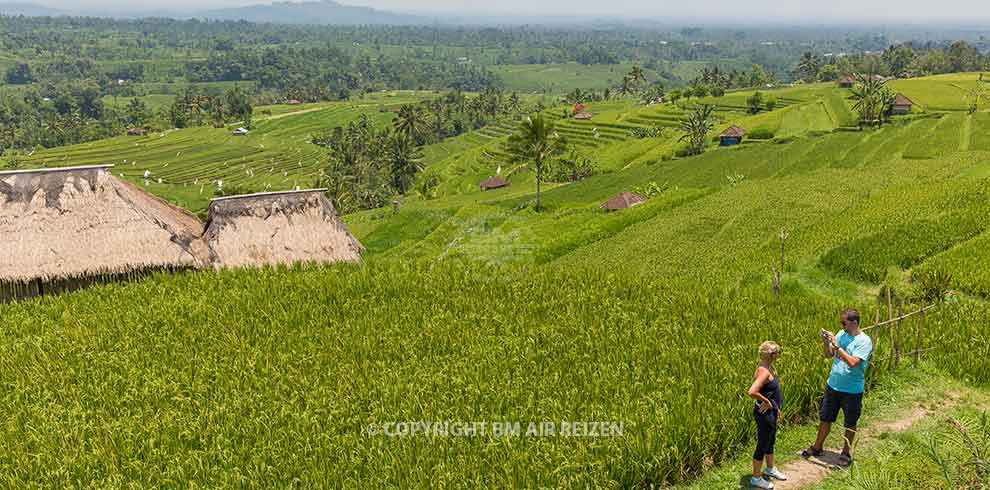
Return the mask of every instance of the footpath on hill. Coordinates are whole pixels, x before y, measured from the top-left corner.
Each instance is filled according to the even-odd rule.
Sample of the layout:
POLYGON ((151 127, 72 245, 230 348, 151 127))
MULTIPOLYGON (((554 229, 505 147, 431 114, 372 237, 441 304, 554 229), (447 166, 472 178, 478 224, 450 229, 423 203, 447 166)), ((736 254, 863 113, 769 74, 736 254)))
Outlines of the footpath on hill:
MULTIPOLYGON (((854 466, 861 465, 870 455, 870 448, 890 435, 910 430, 926 419, 939 416, 962 403, 969 388, 959 382, 927 368, 903 367, 900 371, 891 374, 882 387, 867 392, 860 427, 861 435, 854 444, 853 455, 857 461, 854 466)), ((826 451, 821 457, 804 460, 799 451, 813 443, 818 423, 813 419, 806 424, 781 426, 777 443, 777 465, 788 477, 788 481, 773 481, 777 490, 811 489, 828 480, 842 477, 848 470, 837 467, 838 455, 842 443, 841 414, 826 443, 826 451)), ((750 488, 751 461, 748 450, 731 462, 710 471, 694 482, 676 487, 686 490, 743 489, 750 488)))

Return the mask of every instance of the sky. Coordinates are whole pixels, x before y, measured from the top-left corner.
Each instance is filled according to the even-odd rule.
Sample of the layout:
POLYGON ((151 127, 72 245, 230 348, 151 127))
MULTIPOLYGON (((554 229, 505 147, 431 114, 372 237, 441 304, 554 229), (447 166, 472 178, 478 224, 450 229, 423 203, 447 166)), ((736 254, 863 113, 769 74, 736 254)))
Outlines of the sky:
MULTIPOLYGON (((822 0, 749 0, 742 2, 731 0, 606 0, 338 0, 343 4, 370 6, 381 9, 406 12, 468 14, 486 14, 577 16, 643 17, 659 19, 740 19, 748 21, 769 20, 798 20, 813 23, 840 21, 882 21, 915 23, 919 24, 935 21, 960 21, 973 22, 990 19, 990 1, 986 0, 822 0)), ((134 9, 136 4, 145 9, 202 9, 239 6, 271 2, 264 0, 150 0, 139 2, 132 0, 34 0, 34 3, 72 10, 84 10, 88 7, 123 9, 134 9)))

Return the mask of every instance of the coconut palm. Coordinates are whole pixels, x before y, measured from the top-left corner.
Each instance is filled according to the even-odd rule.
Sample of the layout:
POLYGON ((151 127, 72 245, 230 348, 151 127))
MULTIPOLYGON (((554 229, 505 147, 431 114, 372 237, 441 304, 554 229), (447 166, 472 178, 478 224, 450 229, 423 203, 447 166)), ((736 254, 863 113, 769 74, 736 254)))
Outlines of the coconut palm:
POLYGON ((814 81, 817 77, 820 66, 819 58, 813 52, 804 52, 797 66, 797 72, 802 79, 806 81, 814 81))
POLYGON ((418 140, 426 124, 422 114, 418 107, 412 104, 406 104, 401 107, 393 124, 397 131, 415 140, 418 140))
POLYGON ((627 76, 634 85, 637 84, 646 82, 645 74, 642 68, 634 65, 627 76))
POLYGON ((546 118, 541 114, 526 118, 509 140, 509 144, 512 151, 518 158, 533 161, 536 171, 536 204, 535 208, 538 212, 541 208, 541 185, 545 164, 554 156, 565 150, 565 143, 555 130, 555 125, 553 121, 546 118))
POLYGON ((703 153, 708 137, 708 133, 714 128, 714 122, 712 116, 714 110, 713 106, 705 104, 690 113, 685 120, 681 122, 680 129, 685 133, 680 139, 680 141, 688 140, 688 152, 692 155, 697 155, 703 153))
POLYGON ((629 76, 624 76, 622 81, 620 85, 616 88, 616 92, 621 96, 627 96, 633 93, 633 84, 629 76))
POLYGON ((422 153, 409 136, 401 133, 395 133, 390 139, 388 158, 391 168, 392 185, 400 194, 404 194, 412 187, 416 174, 424 169, 421 164, 422 153))

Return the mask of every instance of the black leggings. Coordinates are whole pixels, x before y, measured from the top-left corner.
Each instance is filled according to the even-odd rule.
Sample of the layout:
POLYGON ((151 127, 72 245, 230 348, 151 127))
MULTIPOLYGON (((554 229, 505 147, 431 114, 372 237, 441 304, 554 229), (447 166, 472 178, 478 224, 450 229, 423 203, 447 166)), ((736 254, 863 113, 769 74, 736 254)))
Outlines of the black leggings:
POLYGON ((777 429, 777 416, 776 409, 772 408, 765 413, 760 413, 758 408, 754 408, 754 417, 756 421, 757 429, 757 442, 756 449, 753 456, 754 460, 760 461, 764 460, 765 455, 773 455, 777 429))

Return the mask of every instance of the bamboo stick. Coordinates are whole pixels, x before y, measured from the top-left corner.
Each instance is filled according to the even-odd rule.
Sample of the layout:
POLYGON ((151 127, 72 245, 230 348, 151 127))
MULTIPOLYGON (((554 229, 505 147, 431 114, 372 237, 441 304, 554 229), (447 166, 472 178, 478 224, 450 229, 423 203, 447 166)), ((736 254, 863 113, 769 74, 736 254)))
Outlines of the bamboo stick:
POLYGON ((893 330, 894 331, 895 345, 895 367, 899 367, 901 359, 902 330, 903 308, 903 299, 900 299, 898 305, 898 318, 896 325, 893 330))
POLYGON ((921 348, 924 330, 925 313, 923 309, 918 319, 917 326, 915 349, 914 361, 916 366, 920 362, 921 354, 921 348))
POLYGON ((863 328, 862 330, 867 330, 879 327, 888 325, 907 318, 921 313, 929 310, 937 306, 933 304, 912 312, 906 314, 902 317, 892 318, 889 320, 877 323, 873 325, 863 328))

